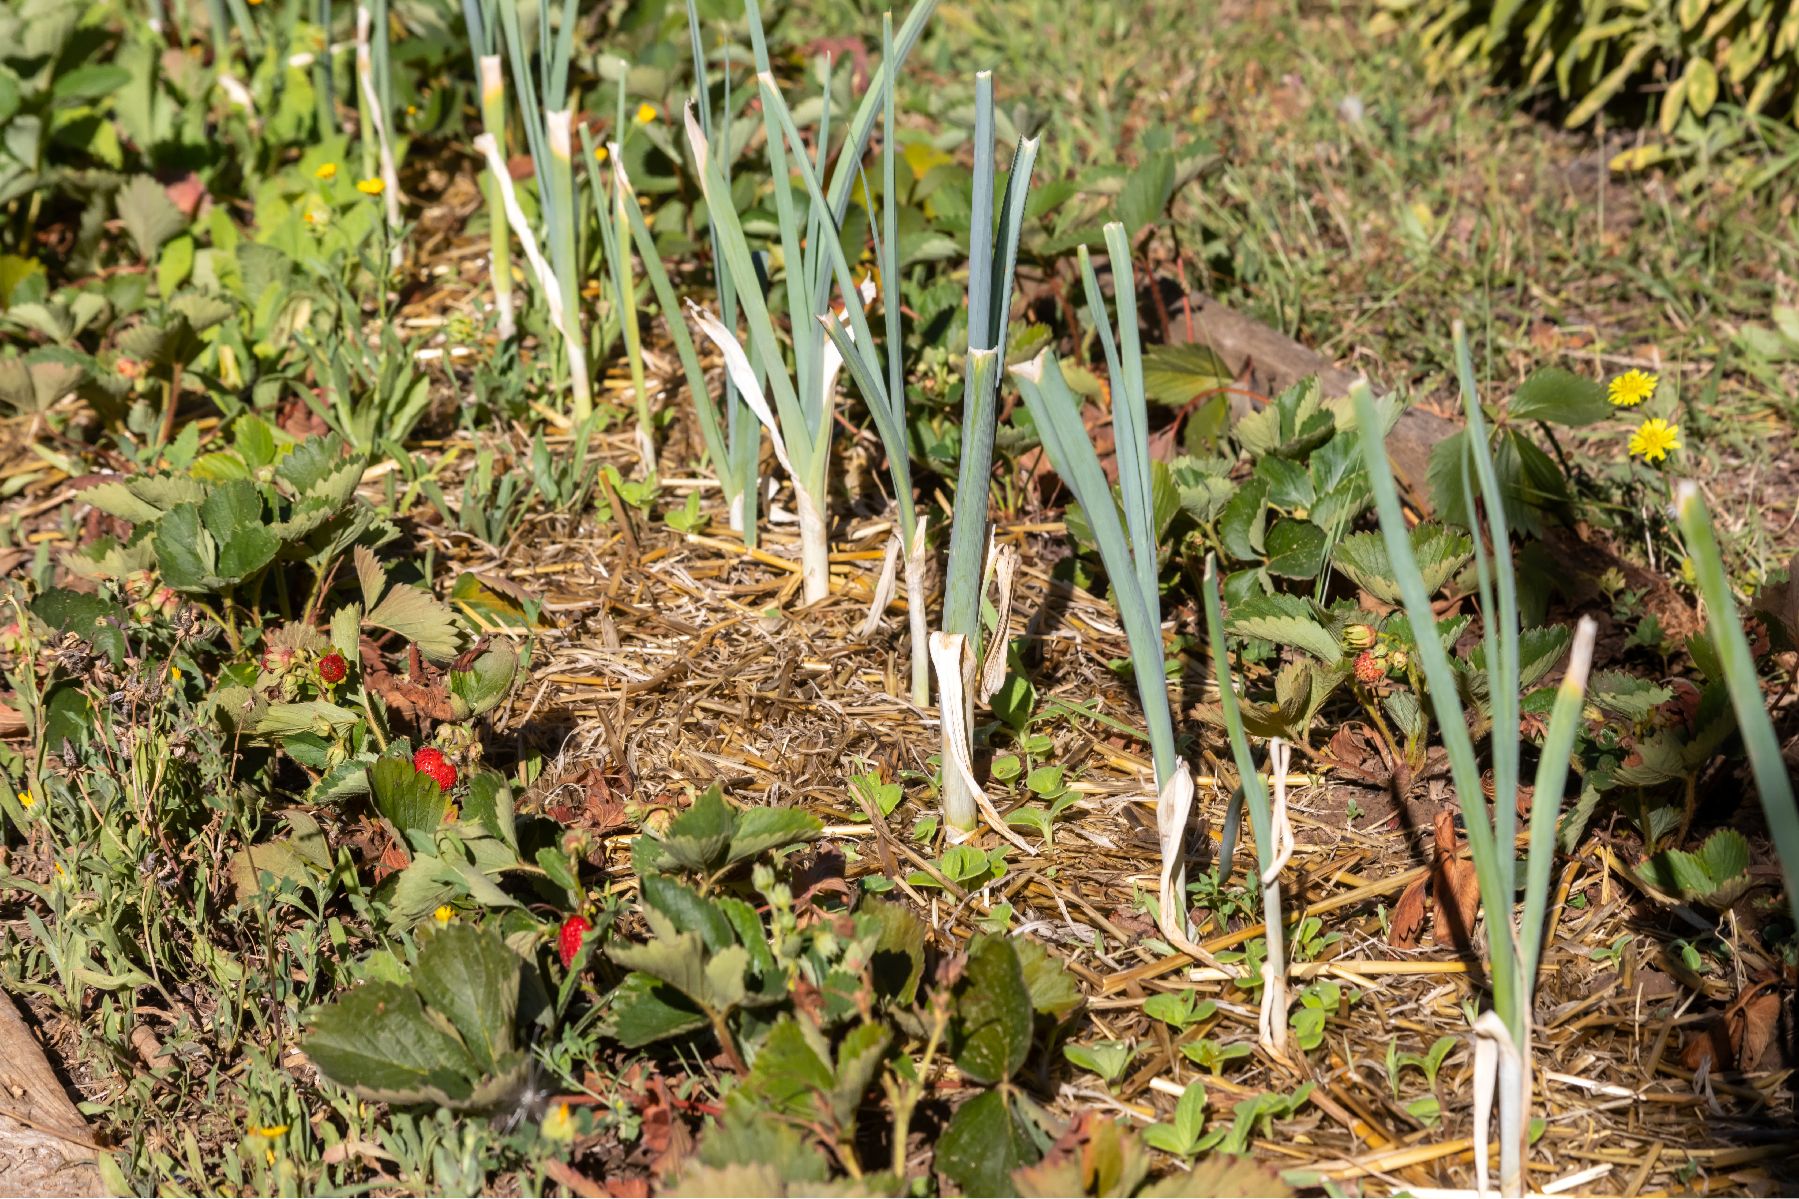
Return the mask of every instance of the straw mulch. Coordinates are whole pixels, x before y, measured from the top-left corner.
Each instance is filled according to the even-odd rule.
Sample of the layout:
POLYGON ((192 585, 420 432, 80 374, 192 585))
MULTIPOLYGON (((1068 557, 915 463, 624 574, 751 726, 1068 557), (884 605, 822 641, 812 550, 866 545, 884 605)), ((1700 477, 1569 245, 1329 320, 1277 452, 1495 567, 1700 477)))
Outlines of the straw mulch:
MULTIPOLYGON (((1039 693, 1037 730, 1049 733, 1081 799, 1056 823, 1053 842, 1028 855, 1012 850, 1006 876, 977 891, 909 886, 913 871, 936 875, 935 846, 915 842, 911 828, 936 805, 928 780, 939 737, 934 711, 909 704, 903 594, 873 637, 858 637, 889 525, 878 516, 844 519, 835 531, 831 598, 802 608, 792 526, 765 525, 760 549, 747 550, 712 501, 708 528, 684 535, 631 510, 624 525, 548 519, 496 555, 459 539, 440 543, 459 568, 542 598, 554 627, 542 628, 531 674, 499 721, 500 731, 556 755, 528 803, 587 812, 622 889, 631 886, 625 851, 641 820, 714 782, 739 804, 800 804, 827 822, 829 854, 846 879, 883 875, 925 915, 941 948, 955 949, 996 904, 1011 904, 1016 928, 1053 946, 1089 997, 1073 1039, 1131 1039, 1139 1050, 1129 1076, 1109 1092, 1094 1081, 1058 1084, 1063 1109, 1102 1108, 1137 1122, 1166 1120, 1186 1083, 1203 1078, 1218 1120, 1241 1098, 1315 1082, 1312 1103, 1253 1145, 1264 1161, 1369 1192, 1473 1184, 1467 1008, 1482 994, 1479 961, 1447 944, 1392 950, 1383 925, 1402 891, 1429 870, 1431 815, 1455 802, 1444 777, 1429 770, 1402 801, 1334 766, 1327 749, 1296 760, 1291 805, 1299 844, 1285 878, 1289 913, 1316 916, 1337 941, 1292 969, 1294 992, 1321 978, 1347 984, 1321 1048, 1277 1062, 1259 1051, 1212 1078, 1179 1053, 1176 1032, 1141 1011, 1150 995, 1193 988, 1219 1006, 1204 1035, 1223 1042, 1255 1041, 1256 1003, 1228 975, 1162 949, 1137 897, 1154 894, 1158 869, 1146 745, 1117 729, 1140 727, 1132 690, 1106 664, 1129 654, 1109 603, 1049 576, 1067 541, 1059 523, 1041 518, 999 525, 998 536, 1019 546, 1024 562, 1011 630, 1039 693), (1429 1092, 1411 1070, 1397 1099, 1388 1083, 1387 1046, 1419 1053, 1444 1034, 1459 1040, 1436 1082, 1443 1118, 1429 1128, 1404 1107, 1429 1092), (887 819, 857 800, 849 778, 870 769, 907 781, 905 801, 887 819)), ((1692 975, 1670 943, 1697 933, 1635 891, 1603 820, 1560 864, 1539 996, 1536 1112, 1547 1124, 1531 1155, 1533 1187, 1580 1194, 1782 1193, 1794 1180, 1785 1001, 1771 1031, 1757 978, 1785 978, 1748 925, 1728 916, 1720 931, 1737 956, 1731 977, 1692 975), (1777 1068, 1739 1074, 1682 1065, 1708 1031, 1777 1068)), ((1191 718, 1178 721, 1199 775, 1191 870, 1210 869, 1235 775, 1222 734, 1191 718)), ((1180 713, 1216 694, 1207 662, 1189 661, 1170 694, 1180 713)), ((1259 923, 1219 927, 1200 909, 1205 949, 1221 953, 1261 935, 1259 923)), ((1198 632, 1193 603, 1170 600, 1177 629, 1198 632)), ((1022 788, 993 787, 1000 809, 1032 799, 1022 788)), ((664 500, 694 486, 716 501, 707 482, 667 483, 664 500)), ((1254 865, 1246 847, 1233 863, 1240 881, 1254 865)), ((1323 719, 1313 741, 1326 743, 1335 727, 1323 719)), ((975 843, 1003 844, 989 829, 975 843)))

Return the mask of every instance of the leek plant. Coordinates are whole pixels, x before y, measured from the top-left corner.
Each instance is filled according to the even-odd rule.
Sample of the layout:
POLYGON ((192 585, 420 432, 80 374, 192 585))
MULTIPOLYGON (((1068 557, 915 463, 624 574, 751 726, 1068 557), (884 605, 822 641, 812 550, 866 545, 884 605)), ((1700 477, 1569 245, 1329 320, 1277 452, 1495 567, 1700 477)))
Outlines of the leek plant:
MULTIPOLYGON (((1122 517, 1080 414, 1081 405, 1049 350, 1011 370, 1051 462, 1086 514, 1107 573, 1130 648, 1133 671, 1148 730, 1155 776, 1157 823, 1162 860, 1157 921, 1165 937, 1182 951, 1205 958, 1186 930, 1184 839, 1194 790, 1187 764, 1178 755, 1168 698, 1162 638, 1151 465, 1147 440, 1147 407, 1129 245, 1123 225, 1112 222, 1104 230, 1114 276, 1119 328, 1116 339, 1106 318, 1104 299, 1084 248, 1080 257, 1086 296, 1104 349, 1110 381, 1122 517)), ((1255 774, 1245 751, 1239 762, 1247 788, 1255 774)))
MULTIPOLYGON (((727 505, 729 526, 753 549, 757 543, 758 495, 761 424, 727 372, 722 403, 715 403, 705 386, 690 386, 702 433, 727 505)), ((722 97, 724 120, 715 135, 710 83, 696 0, 687 0, 690 47, 695 79, 695 103, 703 133, 712 150, 726 188, 730 188, 735 149, 731 135, 732 94, 729 51, 725 55, 722 97)), ((728 329, 737 329, 739 303, 735 281, 721 249, 717 225, 710 222, 708 230, 721 323, 728 329)), ((678 312, 664 305, 671 326, 682 322, 678 312)), ((760 377, 764 372, 752 349, 753 373, 760 377)))
POLYGON ((828 531, 825 511, 837 375, 844 360, 820 320, 849 320, 856 339, 870 339, 864 309, 869 293, 851 282, 840 239, 840 224, 872 130, 884 81, 908 55, 937 0, 917 0, 880 70, 848 124, 826 192, 819 177, 832 138, 828 70, 821 114, 816 132, 817 162, 811 158, 771 72, 764 29, 757 0, 746 0, 779 232, 786 310, 791 326, 793 370, 786 373, 769 298, 747 282, 757 277, 751 251, 717 154, 690 104, 685 117, 687 136, 720 252, 741 301, 751 349, 747 352, 734 330, 712 314, 690 304, 697 325, 722 353, 730 378, 765 428, 793 487, 800 534, 803 597, 808 604, 824 599, 829 592, 828 531), (849 302, 841 319, 832 312, 829 291, 834 278, 849 302), (804 205, 793 184, 797 173, 806 193, 804 205), (762 384, 765 378, 775 403, 769 404, 762 384))
MULTIPOLYGON (((636 289, 628 247, 631 243, 631 222, 626 189, 615 186, 609 190, 602 182, 598 168, 598 147, 585 126, 581 134, 589 188, 597 213, 604 255, 610 266, 614 317, 624 342, 633 389, 639 455, 646 478, 655 474, 656 460, 646 374, 637 312, 636 289)), ((625 129, 625 87, 622 75, 617 86, 615 130, 625 129)), ((605 148, 605 154, 617 164, 619 146, 615 143, 605 148)))
MULTIPOLYGON (((996 234, 994 203, 996 175, 993 80, 989 71, 976 74, 973 183, 967 303, 968 334, 956 506, 949 546, 942 624, 949 646, 961 646, 940 664, 940 712, 958 696, 964 707, 959 720, 942 719, 945 827, 962 834, 973 828, 977 803, 986 800, 964 763, 972 750, 964 734, 972 725, 975 663, 982 661, 980 602, 985 580, 983 553, 989 542, 988 503, 1000 367, 1007 340, 1018 244, 1038 145, 1037 139, 1023 139, 1015 149, 1000 207, 996 234), (945 666, 958 672, 953 687, 943 681, 945 666)), ((1002 668, 1007 632, 1003 621, 996 627, 994 648, 1002 668)), ((989 695, 998 685, 984 668, 981 690, 989 695)), ((903 418, 903 391, 895 391, 893 417, 903 418)), ((889 208, 887 241, 897 240, 889 208)), ((903 419, 896 419, 896 436, 904 438, 903 419)))
MULTIPOLYGON (((634 189, 630 183, 617 144, 607 146, 609 160, 612 165, 615 202, 623 216, 626 229, 641 261, 679 357, 690 393, 694 396, 702 440, 710 460, 722 465, 730 452, 725 433, 719 421, 717 407, 712 403, 703 370, 670 280, 634 189)), ((614 254, 624 257, 622 239, 614 254)))
POLYGON ((366 0, 357 7, 355 31, 355 67, 364 178, 379 178, 390 242, 390 265, 397 268, 404 255, 404 243, 398 236, 401 224, 397 170, 389 128, 393 110, 387 0, 366 0))
POLYGON ((1454 327, 1457 367, 1469 434, 1465 441, 1472 468, 1463 472, 1468 514, 1484 513, 1484 526, 1473 539, 1487 686, 1492 712, 1490 747, 1494 788, 1490 810, 1454 673, 1417 563, 1384 446, 1374 400, 1364 382, 1351 388, 1356 424, 1386 548, 1393 565, 1451 770, 1488 924, 1486 965, 1493 1007, 1475 1023, 1476 1170, 1483 1192, 1487 1174, 1486 1125, 1495 1085, 1500 1109, 1500 1185, 1506 1195, 1522 1194, 1530 1082, 1532 1001, 1541 954, 1557 825, 1574 738, 1580 722, 1595 630, 1592 620, 1581 619, 1540 751, 1522 872, 1517 850, 1517 797, 1520 766, 1519 707, 1519 616, 1505 511, 1476 392, 1466 333, 1459 320, 1454 327), (1520 885, 1525 890, 1522 910, 1515 903, 1520 885))
POLYGON ((1674 490, 1676 515, 1706 608, 1710 638, 1717 651, 1736 718, 1747 751, 1760 800, 1778 854, 1789 905, 1799 923, 1799 812, 1778 737, 1768 714, 1749 645, 1744 633, 1735 600, 1728 584, 1707 508, 1695 483, 1682 480, 1674 490))
MULTIPOLYGON (((494 140, 504 160, 506 141, 506 88, 504 63, 499 53, 499 33, 496 25, 498 0, 463 0, 464 17, 476 70, 483 132, 494 140)), ((489 175, 482 177, 481 185, 489 217, 491 267, 498 332, 502 340, 510 340, 516 332, 509 226, 497 181, 489 175)))
POLYGON ((1279 738, 1271 738, 1268 757, 1269 770, 1281 802, 1272 805, 1267 787, 1256 770, 1230 672, 1216 561, 1208 554, 1202 582, 1210 648, 1218 682, 1220 704, 1240 783, 1232 801, 1219 871, 1228 876, 1239 802, 1248 807, 1255 842, 1263 900, 1265 946, 1259 1026, 1263 1046, 1276 1057, 1284 1057, 1287 1024, 1286 975, 1283 904, 1279 876, 1291 851, 1291 831, 1286 822, 1284 793, 1289 751, 1279 738))
MULTIPOLYGON (((519 0, 499 0, 498 12, 537 186, 547 257, 533 253, 528 225, 508 205, 508 213, 528 253, 554 323, 564 342, 572 400, 570 412, 576 424, 584 423, 594 409, 584 330, 579 308, 579 213, 572 159, 573 128, 569 92, 570 67, 578 9, 577 0, 564 0, 558 27, 552 35, 548 0, 537 13, 537 78, 532 77, 530 49, 525 42, 519 14, 519 0)), ((495 143, 487 162, 502 192, 511 190, 504 159, 495 143)), ((482 135, 490 144, 496 141, 490 133, 482 135)))
MULTIPOLYGON (((958 503, 953 526, 944 632, 962 637, 969 663, 980 659, 979 595, 982 581, 981 551, 987 542, 987 495, 996 418, 997 356, 1006 339, 1019 234, 1038 146, 1037 139, 1023 139, 1015 149, 995 237, 993 203, 996 174, 991 73, 976 75, 975 153, 968 298, 970 366, 964 382, 962 455, 958 473, 958 503)), ((887 455, 897 505, 899 546, 904 558, 912 642, 912 696, 915 704, 927 704, 929 689, 924 585, 925 527, 917 512, 911 481, 905 399, 900 282, 904 266, 898 247, 893 88, 890 77, 883 88, 882 211, 878 227, 871 214, 878 274, 884 294, 885 356, 871 338, 854 343, 835 323, 827 325, 872 416, 887 455)), ((945 773, 946 795, 966 790, 959 773, 945 773)), ((884 50, 892 52, 891 18, 884 26, 884 50)), ((957 807, 958 819, 972 821, 972 810, 964 803, 957 807)), ((949 724, 945 722, 946 762, 950 761, 949 724)), ((952 819, 949 826, 964 832, 967 827, 952 819)), ((973 688, 964 688, 966 701, 972 704, 973 688)), ((996 632, 1003 645, 1004 626, 996 632)))

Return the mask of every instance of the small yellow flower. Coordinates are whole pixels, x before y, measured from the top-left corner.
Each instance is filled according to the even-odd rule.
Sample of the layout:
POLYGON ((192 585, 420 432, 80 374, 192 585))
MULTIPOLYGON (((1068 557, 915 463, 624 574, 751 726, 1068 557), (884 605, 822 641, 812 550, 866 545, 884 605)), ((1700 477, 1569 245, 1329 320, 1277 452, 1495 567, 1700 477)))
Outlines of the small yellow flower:
POLYGON ((416 117, 418 113, 418 109, 416 105, 408 104, 406 110, 407 115, 410 117, 416 117))
POLYGON ((53 864, 55 873, 58 878, 67 878, 67 873, 61 863, 59 862, 53 864))
POLYGON ((605 162, 608 156, 608 148, 604 145, 600 145, 595 148, 594 153, 595 160, 598 162, 605 162))
POLYGON ((548 1140, 567 1143, 574 1140, 576 1131, 568 1105, 564 1103, 547 1112, 543 1118, 540 1127, 541 1135, 548 1140))
POLYGON ((327 162, 317 167, 314 173, 316 179, 327 181, 334 179, 338 170, 338 165, 333 162, 327 162))
POLYGON ((272 1139, 278 1137, 283 1136, 289 1132, 291 1126, 287 1124, 269 1126, 252 1126, 247 1130, 250 1136, 272 1139))
POLYGON ((455 918, 455 911, 451 906, 446 904, 436 908, 433 914, 433 918, 440 927, 445 926, 455 918))
POLYGON ((373 177, 360 180, 356 183, 357 190, 369 196, 380 196, 384 190, 384 182, 380 178, 373 177))
POLYGON ((1631 436, 1628 445, 1630 454, 1642 457, 1646 462, 1655 463, 1664 460, 1670 452, 1681 448, 1678 439, 1679 428, 1660 418, 1651 418, 1643 422, 1631 436))
POLYGON ((1660 378, 1655 374, 1634 369, 1612 379, 1608 387, 1608 398, 1613 406, 1623 408, 1634 407, 1653 397, 1660 378))
POLYGON ((18 799, 20 804, 23 808, 28 810, 34 806, 37 801, 34 795, 28 791, 18 793, 18 799))
POLYGON ((183 676, 182 672, 178 666, 171 665, 170 670, 170 679, 174 682, 180 682, 183 676))
POLYGON ((658 111, 654 106, 646 102, 641 104, 635 114, 635 122, 640 125, 646 125, 657 119, 658 111))

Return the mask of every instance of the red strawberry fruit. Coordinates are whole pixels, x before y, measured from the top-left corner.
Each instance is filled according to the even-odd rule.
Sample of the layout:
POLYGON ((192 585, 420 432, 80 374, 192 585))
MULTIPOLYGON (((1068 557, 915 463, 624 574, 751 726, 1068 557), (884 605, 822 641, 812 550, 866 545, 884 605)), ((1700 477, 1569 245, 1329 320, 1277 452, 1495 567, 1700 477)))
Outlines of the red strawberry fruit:
POLYGON ((591 929, 590 921, 579 915, 571 915, 561 924, 558 934, 558 949, 560 958, 565 969, 571 966, 587 934, 591 929))
POLYGON ((455 766, 437 747, 427 746, 419 749, 414 753, 412 761, 415 771, 426 775, 436 781, 444 792, 450 791, 456 785, 458 774, 455 766))
POLYGON ((1355 658, 1354 671, 1357 680, 1365 686, 1373 686, 1385 677, 1386 672, 1384 667, 1370 651, 1364 650, 1355 658))
POLYGON ((317 667, 320 678, 327 684, 341 683, 347 675, 347 662, 340 652, 332 650, 319 659, 317 667))

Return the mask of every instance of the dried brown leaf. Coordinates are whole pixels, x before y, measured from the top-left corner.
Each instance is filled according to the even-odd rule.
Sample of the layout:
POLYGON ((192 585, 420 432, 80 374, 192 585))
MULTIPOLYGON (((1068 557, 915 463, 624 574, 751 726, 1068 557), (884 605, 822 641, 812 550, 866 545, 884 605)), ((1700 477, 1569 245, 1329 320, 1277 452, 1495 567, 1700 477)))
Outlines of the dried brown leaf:
POLYGON ((1393 910, 1388 935, 1389 945, 1396 949, 1411 949, 1419 947, 1425 919, 1425 896, 1427 877, 1421 875, 1402 892, 1393 910))
POLYGON ((1453 814, 1445 808, 1437 814, 1435 825, 1435 861, 1432 871, 1432 888, 1435 905, 1433 936, 1438 945, 1453 945, 1463 953, 1473 951, 1473 933, 1479 913, 1479 891, 1477 874, 1472 863, 1457 858, 1459 843, 1455 832, 1453 814))

